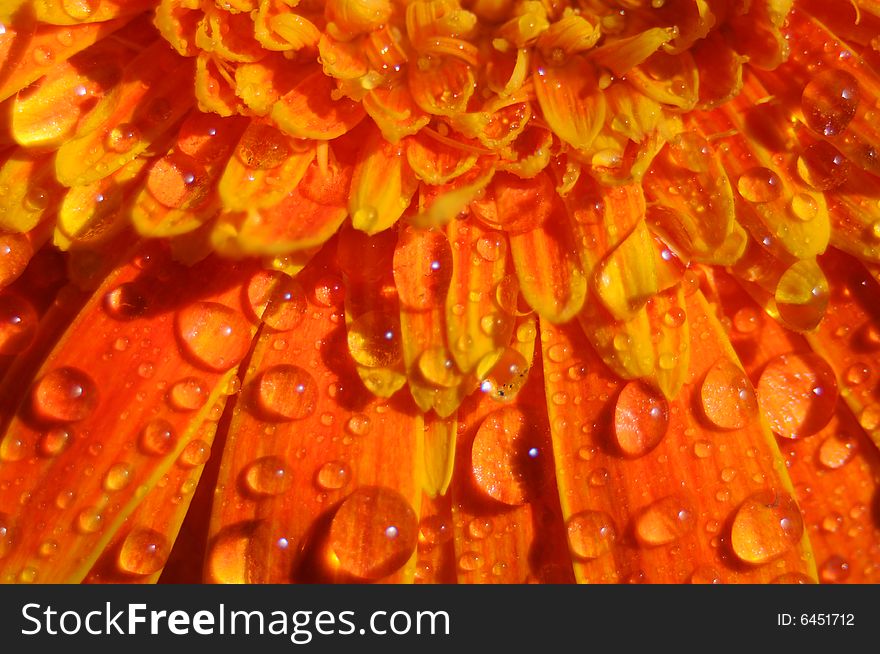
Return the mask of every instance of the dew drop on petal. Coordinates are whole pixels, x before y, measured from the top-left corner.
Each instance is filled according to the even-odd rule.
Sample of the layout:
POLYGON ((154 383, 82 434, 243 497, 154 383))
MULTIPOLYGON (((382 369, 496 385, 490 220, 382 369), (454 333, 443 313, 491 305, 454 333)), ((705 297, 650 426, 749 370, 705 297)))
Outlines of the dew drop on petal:
POLYGON ((317 383, 309 372, 297 366, 286 364, 269 367, 256 379, 256 401, 259 411, 270 419, 288 421, 306 418, 314 412, 318 397, 317 383))
POLYGON ((667 431, 669 420, 669 408, 668 403, 661 393, 643 382, 633 381, 626 384, 620 393, 615 404, 613 429, 615 442, 622 453, 629 457, 638 457, 644 455, 658 445, 667 431))
POLYGON ((185 351, 200 365, 217 372, 223 372, 238 364, 247 354, 251 341, 251 332, 248 323, 240 313, 224 305, 213 302, 196 302, 180 310, 176 317, 176 329, 179 340, 185 351))
POLYGON ((734 515, 731 531, 731 546, 738 559, 750 564, 763 564, 780 556, 794 547, 800 540, 803 533, 803 518, 794 500, 785 491, 763 490, 753 494, 744 500, 734 515))
POLYGON ((493 412, 485 418, 478 429, 473 441, 471 453, 472 474, 477 487, 488 496, 506 505, 518 505, 526 502, 530 494, 531 478, 535 471, 535 463, 527 454, 534 444, 530 440, 534 438, 527 417, 517 409, 508 407, 493 412))
POLYGON ((210 457, 211 452, 211 448, 210 444, 203 440, 199 439, 195 439, 186 445, 180 455, 178 462, 181 466, 188 468, 196 467, 207 462, 210 457))
POLYGON ((280 332, 294 330, 303 320, 308 306, 306 293, 300 282, 281 272, 275 271, 260 271, 251 278, 247 288, 247 299, 255 317, 272 329, 280 332))
POLYGON ((411 506, 402 495, 392 489, 381 487, 362 487, 351 493, 342 504, 334 516, 330 527, 329 548, 343 571, 357 578, 366 579, 376 579, 389 575, 405 564, 415 550, 418 533, 418 519, 411 506))
POLYGON ((832 555, 822 563, 819 569, 819 575, 822 582, 827 583, 841 583, 846 581, 850 573, 850 566, 848 561, 844 558, 838 555, 832 555))
POLYGON ((131 531, 126 537, 119 552, 117 563, 120 570, 126 573, 136 575, 148 575, 157 572, 163 568, 167 560, 170 551, 167 539, 164 535, 154 530, 145 528, 138 528, 131 531))
POLYGON ((838 469, 842 467, 852 459, 857 449, 857 444, 855 439, 843 434, 838 434, 827 437, 822 443, 819 448, 818 453, 819 460, 824 467, 831 469, 838 469))
POLYGON ((109 468, 104 477, 103 486, 106 491, 111 492, 122 490, 131 482, 132 476, 132 471, 130 465, 123 463, 118 463, 109 468))
POLYGON ((72 441, 72 435, 69 430, 61 427, 57 427, 49 430, 42 435, 39 442, 39 450, 42 455, 47 456, 55 456, 61 453, 72 441))
POLYGON ((766 167, 754 167, 742 174, 737 181, 737 188, 741 196, 748 201, 754 203, 764 203, 772 201, 780 197, 783 191, 782 181, 776 173, 766 167))
POLYGON ((832 145, 825 141, 817 141, 806 148, 798 160, 797 166, 800 176, 809 184, 818 190, 825 191, 839 187, 846 182, 850 174, 851 165, 847 158, 832 145))
POLYGON ((170 403, 173 408, 179 411, 191 411, 199 409, 207 402, 208 396, 208 389, 203 381, 195 377, 186 377, 174 383, 169 391, 168 398, 170 403))
POLYGON ((135 283, 127 282, 121 284, 104 295, 104 307, 109 315, 120 320, 129 320, 140 316, 146 311, 148 303, 146 298, 135 283))
POLYGON ((284 493, 291 487, 292 477, 283 460, 274 456, 266 456, 258 459, 249 464, 243 471, 243 481, 249 493, 256 496, 272 496, 284 493))
POLYGON ((706 373, 700 391, 701 404, 705 415, 716 427, 723 429, 738 429, 746 426, 758 414, 758 405, 754 391, 750 382, 742 369, 727 357, 721 356, 706 373))
POLYGON ((647 546, 660 546, 673 542, 693 529, 696 523, 696 511, 691 501, 684 496, 672 495, 652 503, 638 514, 635 523, 635 534, 640 543, 647 546))
POLYGON ((514 399, 528 379, 529 364, 525 356, 516 349, 508 347, 501 352, 500 356, 496 353, 491 353, 478 362, 477 373, 482 380, 480 389, 488 394, 494 399, 501 401, 510 401, 514 399))
POLYGON ((450 352, 445 347, 439 346, 425 350, 419 357, 417 364, 420 373, 429 383, 442 388, 453 388, 461 381, 461 376, 450 352))
POLYGON ((855 115, 860 99, 860 90, 858 80, 851 74, 843 70, 831 69, 822 72, 815 76, 804 88, 801 101, 801 106, 806 124, 817 133, 826 136, 835 136, 841 133, 849 124, 855 115))
POLYGON ((225 528, 218 533, 209 547, 206 569, 207 575, 211 582, 225 584, 242 584, 249 583, 253 572, 251 568, 253 564, 248 552, 253 541, 257 523, 249 522, 244 522, 231 525, 225 528))
POLYGON ((5 294, 0 297, 0 356, 18 354, 28 348, 32 341, 36 332, 38 319, 36 312, 31 304, 24 299, 15 295, 5 294))
POLYGON ((103 521, 103 517, 97 507, 87 507, 80 512, 77 518, 77 526, 81 533, 87 534, 96 532, 102 527, 103 521))
POLYGON ((33 248, 30 241, 26 235, 16 233, 0 234, 0 288, 6 287, 23 273, 33 254, 33 248))
POLYGON ((819 355, 812 353, 790 353, 773 358, 765 367, 758 382, 757 391, 758 402, 774 433, 785 438, 798 438, 811 435, 822 429, 831 418, 837 406, 838 390, 835 374, 829 364, 819 355))
POLYGON ((450 541, 453 536, 453 530, 451 525, 447 519, 440 515, 434 515, 423 518, 419 527, 419 542, 428 547, 433 547, 450 541))
POLYGON ((388 367, 399 361, 402 355, 402 347, 400 333, 400 326, 398 318, 380 311, 372 311, 359 316, 349 325, 347 339, 350 354, 357 363, 366 367, 388 367))
POLYGON ((148 422, 141 431, 139 437, 139 445, 141 450, 146 454, 156 456, 161 456, 166 454, 174 448, 176 443, 176 437, 173 425, 165 419, 157 418, 148 422))
POLYGON ((584 560, 594 559, 610 551, 617 537, 617 533, 613 522, 609 515, 603 512, 595 511, 583 511, 570 517, 567 523, 567 530, 569 546, 574 556, 584 560))
POLYGON ((343 488, 348 484, 351 479, 351 471, 348 465, 341 461, 330 461, 323 464, 318 470, 316 476, 316 482, 319 487, 325 490, 338 490, 343 488))
POLYGON ((49 421, 60 422, 71 422, 85 419, 94 411, 98 402, 98 392, 93 380, 81 370, 71 367, 62 367, 49 372, 38 381, 32 390, 32 396, 34 411, 39 418, 49 421))

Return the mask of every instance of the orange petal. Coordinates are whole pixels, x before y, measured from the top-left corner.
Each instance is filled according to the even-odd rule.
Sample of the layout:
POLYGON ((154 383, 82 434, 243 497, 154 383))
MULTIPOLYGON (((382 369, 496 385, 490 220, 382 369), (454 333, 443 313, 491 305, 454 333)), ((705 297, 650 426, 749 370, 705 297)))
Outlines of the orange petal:
POLYGON ((3 577, 9 580, 31 578, 40 582, 81 580, 148 491, 169 471, 212 408, 250 346, 252 327, 242 315, 240 282, 250 271, 211 259, 194 268, 174 270, 168 260, 142 251, 141 256, 109 276, 43 362, 31 388, 4 395, 8 410, 19 406, 3 440, 4 460, 0 475, 11 478, 19 476, 22 466, 28 467, 28 501, 40 506, 45 519, 38 525, 11 515, 15 546, 3 560, 3 577), (77 534, 63 548, 57 545, 58 528, 77 534), (183 395, 176 394, 176 384, 194 380, 183 395), (175 275, 175 285, 166 284, 169 271, 175 275))
POLYGON ((360 105, 347 98, 336 98, 334 81, 319 70, 304 78, 299 84, 276 103, 271 112, 272 119, 284 131, 294 137, 327 140, 336 138, 346 133, 359 123, 364 117, 364 112, 360 105))
MULTIPOLYGON (((207 579, 216 582, 270 582, 380 579, 399 582, 413 579, 421 490, 420 467, 422 419, 409 402, 402 399, 389 401, 373 397, 361 386, 339 339, 339 307, 316 303, 310 297, 296 330, 277 333, 264 329, 257 343, 225 446, 219 482, 230 494, 214 503, 206 568, 207 579)), ((297 278, 307 288, 334 270, 317 260, 297 278)))
POLYGON ((354 227, 370 234, 375 234, 388 228, 396 222, 407 208, 417 187, 417 181, 406 160, 403 146, 388 143, 377 130, 372 130, 363 145, 354 170, 349 201, 349 209, 354 227))
MULTIPOLYGON (((633 582, 678 583, 717 578, 723 582, 768 581, 786 572, 802 572, 815 577, 815 569, 787 474, 773 439, 754 406, 734 431, 721 433, 713 420, 741 402, 733 388, 718 386, 706 375, 717 361, 736 367, 736 358, 712 312, 699 293, 689 296, 686 308, 693 327, 690 333, 692 354, 688 381, 675 400, 666 400, 657 392, 633 387, 603 367, 576 328, 541 325, 546 390, 561 502, 577 579, 583 582, 633 582), (781 518, 788 518, 785 531, 778 526, 781 518), (700 408, 709 401, 709 415, 700 408), (754 458, 743 454, 751 448, 754 458)), ((747 380, 745 393, 753 393, 747 380)))

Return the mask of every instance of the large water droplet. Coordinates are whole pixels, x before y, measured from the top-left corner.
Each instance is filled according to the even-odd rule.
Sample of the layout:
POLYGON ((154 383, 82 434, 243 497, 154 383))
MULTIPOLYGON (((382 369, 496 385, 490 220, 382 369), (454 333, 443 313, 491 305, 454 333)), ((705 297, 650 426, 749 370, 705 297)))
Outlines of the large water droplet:
POLYGON ((813 353, 791 353, 776 357, 767 364, 759 380, 757 391, 759 404, 773 431, 779 436, 793 438, 808 436, 822 429, 831 418, 837 406, 838 388, 834 372, 823 358, 813 353))
POLYGON ((164 535, 152 529, 139 528, 131 531, 125 539, 118 555, 118 566, 125 573, 136 575, 148 575, 160 571, 166 563, 169 553, 168 541, 164 535))
POLYGON ((658 445, 666 433, 669 420, 669 405, 661 393, 642 382, 634 381, 628 383, 619 394, 614 411, 614 437, 619 448, 626 456, 635 457, 642 456, 658 445))
POLYGON ((816 75, 805 87, 802 95, 801 106, 806 124, 817 133, 827 136, 834 136, 839 134, 847 127, 854 116, 860 100, 860 89, 857 79, 847 71, 832 69, 816 75))
POLYGON ((536 446, 534 429, 521 411, 513 408, 504 408, 487 415, 478 429, 473 442, 471 452, 472 474, 478 488, 487 495, 504 504, 517 505, 527 502, 536 471, 536 463, 528 452, 536 446))
POLYGON ((794 500, 785 491, 763 490, 748 497, 737 510, 732 524, 731 543, 734 553, 744 562, 752 564, 762 564, 772 560, 788 551, 798 543, 803 533, 803 518, 794 500))
POLYGON ((15 295, 7 294, 0 296, 0 355, 15 355, 25 350, 31 343, 36 332, 37 324, 37 315, 32 305, 24 299, 15 295))
POLYGON ((260 375, 256 382, 256 402, 261 413, 274 420, 298 420, 309 416, 314 412, 318 397, 317 385, 311 374, 298 366, 283 364, 270 367, 260 375))
POLYGON ((72 435, 69 429, 59 427, 51 429, 42 435, 39 446, 40 453, 46 456, 55 456, 61 453, 69 444, 72 440, 72 435))
POLYGON ((571 516, 567 523, 567 531, 570 548, 574 555, 582 559, 594 559, 610 551, 617 537, 616 529, 610 516, 603 512, 593 511, 584 511, 571 516))
POLYGON ((33 254, 33 248, 30 241, 26 235, 16 233, 0 234, 0 288, 6 287, 23 273, 33 254))
POLYGON ((851 163, 835 147, 824 141, 817 141, 806 148, 798 160, 798 171, 801 177, 809 184, 818 190, 827 191, 843 185, 849 177, 851 169, 851 163))
POLYGON ((243 473, 243 481, 248 491, 252 494, 258 496, 270 496, 282 494, 289 489, 293 481, 284 461, 280 457, 268 456, 256 460, 247 466, 243 473))
POLYGON ((477 373, 482 379, 480 387, 481 391, 487 393, 494 399, 501 401, 510 401, 514 399, 528 379, 529 364, 524 355, 514 348, 507 347, 501 352, 500 356, 496 353, 491 353, 479 362, 477 368, 477 373), (488 367, 488 372, 484 371, 488 367))
POLYGON ((349 325, 347 338, 350 353, 356 362, 367 367, 389 367, 401 359, 402 352, 399 321, 397 317, 380 311, 371 311, 360 316, 349 325))
POLYGON ((384 577, 400 568, 410 557, 416 547, 418 530, 417 516, 404 497, 392 489, 380 487, 361 487, 346 498, 332 520, 329 537, 329 546, 342 570, 357 578, 374 579, 384 577))
POLYGON ((757 415, 758 405, 752 385, 741 368, 723 355, 708 371, 701 387, 700 394, 701 403, 706 416, 713 424, 722 429, 738 429, 744 427, 757 415))
POLYGON ((238 364, 246 355, 251 343, 251 333, 248 323, 240 313, 224 305, 213 302, 198 302, 187 306, 179 311, 176 318, 177 335, 184 350, 199 364, 213 371, 223 372, 238 364))
POLYGON ((294 329, 302 322, 308 305, 305 291, 299 281, 277 271, 261 271, 252 277, 247 288, 247 295, 250 306, 256 318, 261 320, 268 326, 277 331, 288 331, 294 329))
POLYGON ((38 381, 33 390, 32 395, 34 411, 39 418, 49 421, 68 422, 83 420, 93 412, 98 402, 97 389, 92 379, 78 368, 62 367, 49 372, 38 381))
POLYGON ((635 522, 635 535, 642 544, 650 546, 660 546, 673 542, 687 533, 695 526, 697 517, 695 508, 688 498, 678 495, 673 495, 654 502, 639 513, 635 522))

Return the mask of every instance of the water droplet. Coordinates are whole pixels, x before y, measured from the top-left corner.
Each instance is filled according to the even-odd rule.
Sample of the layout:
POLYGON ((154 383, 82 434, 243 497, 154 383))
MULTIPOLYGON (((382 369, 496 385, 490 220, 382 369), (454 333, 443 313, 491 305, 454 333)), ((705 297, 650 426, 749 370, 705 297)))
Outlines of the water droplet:
POLYGON ((851 163, 835 147, 824 141, 817 141, 806 148, 798 160, 798 172, 805 182, 818 190, 827 191, 838 187, 845 183, 849 177, 851 169, 851 163))
POLYGON ((848 561, 839 555, 831 555, 822 565, 819 570, 820 579, 825 583, 842 583, 849 577, 850 571, 850 566, 848 561))
POLYGON ((320 278, 315 284, 314 291, 314 297, 316 302, 322 306, 327 307, 333 307, 341 305, 344 299, 344 288, 342 280, 334 275, 329 275, 320 278))
POLYGON ((710 584, 715 585, 723 583, 721 576, 716 569, 710 566, 700 566, 691 574, 691 584, 710 584))
POLYGON ((830 469, 839 469, 852 459, 857 450, 857 444, 855 439, 845 434, 838 434, 830 436, 823 441, 819 448, 818 455, 820 462, 826 467, 830 469))
POLYGON ((639 457, 650 451, 660 443, 667 431, 669 419, 669 406, 662 394, 641 381, 634 381, 626 384, 618 396, 614 411, 614 439, 623 454, 630 457, 639 457))
POLYGON ((170 390, 168 395, 171 406, 178 411, 191 411, 199 409, 207 402, 208 396, 208 391, 203 381, 194 377, 187 377, 174 383, 170 390))
POLYGON ((196 302, 180 310, 176 317, 176 328, 178 337, 183 348, 197 363, 213 371, 223 372, 238 364, 247 353, 251 342, 251 332, 248 323, 240 313, 224 305, 213 302, 196 302))
POLYGON ((346 463, 339 461, 331 461, 322 465, 317 472, 316 479, 317 483, 322 489, 329 490, 338 490, 344 488, 349 482, 351 478, 351 471, 349 467, 346 463))
POLYGON ((290 149, 287 137, 278 130, 271 126, 252 122, 240 139, 237 149, 238 158, 248 167, 252 169, 268 170, 278 167, 288 160, 290 153, 290 149))
POLYGON ((478 552, 465 552, 459 557, 458 562, 459 568, 464 571, 469 572, 475 571, 482 567, 483 563, 483 559, 478 552))
POLYGON ((36 332, 38 320, 36 311, 28 301, 15 295, 5 294, 0 297, 0 356, 18 354, 28 348, 32 341, 36 332))
POLYGON ((172 424, 166 420, 160 418, 156 418, 147 423, 140 433, 139 444, 143 452, 150 455, 161 456, 166 454, 174 448, 176 441, 176 435, 172 424))
POLYGON ((146 311, 148 303, 146 298, 136 284, 131 282, 126 282, 109 291, 104 297, 104 307, 112 317, 122 320, 129 320, 142 315, 146 311))
POLYGON ((833 69, 824 71, 815 76, 804 88, 801 101, 801 106, 806 124, 817 133, 827 136, 834 136, 839 134, 847 127, 854 116, 860 99, 860 89, 857 79, 847 71, 833 69))
POLYGON ((252 581, 251 576, 255 572, 252 558, 249 554, 249 549, 253 541, 253 537, 257 524, 252 522, 241 522, 229 526, 220 531, 210 546, 207 563, 207 575, 212 582, 224 584, 244 584, 252 581))
POLYGON ((534 433, 525 415, 516 408, 503 408, 488 415, 483 421, 478 429, 474 439, 471 452, 472 474, 478 488, 491 498, 508 505, 519 505, 527 501, 536 465, 528 455, 528 451, 534 444, 534 433))
POLYGON ((157 572, 163 568, 170 552, 167 538, 162 534, 152 529, 138 528, 133 530, 126 536, 118 556, 118 566, 125 573, 136 575, 148 575, 157 572))
POLYGON ((210 457, 211 449, 210 444, 200 439, 195 439, 187 444, 181 453, 179 460, 179 464, 187 468, 196 467, 207 462, 210 457))
POLYGON ((281 272, 275 271, 261 271, 252 277, 247 288, 248 301, 255 317, 272 329, 280 332, 293 330, 302 322, 308 306, 306 293, 300 282, 281 272))
POLYGON ((452 252, 450 244, 444 231, 435 229, 417 229, 409 227, 400 231, 393 257, 393 276, 400 301, 404 306, 417 310, 424 310, 442 305, 445 300, 452 276, 452 252))
POLYGON ((870 432, 880 427, 880 403, 873 403, 865 407, 861 412, 859 416, 859 423, 865 430, 870 432))
POLYGON ((448 542, 453 537, 453 529, 447 520, 442 515, 434 515, 423 518, 420 524, 419 541, 429 547, 433 547, 448 542))
POLYGON ((97 532, 101 527, 103 523, 103 517, 97 507, 89 507, 82 510, 77 517, 77 526, 81 532, 87 534, 97 532))
POLYGON ((793 573, 786 573, 773 579, 771 583, 776 584, 803 585, 801 584, 814 584, 817 582, 803 573, 791 572, 793 573))
POLYGON ((490 518, 473 518, 468 524, 468 534, 472 540, 481 540, 487 538, 492 533, 493 525, 490 518))
POLYGON ((507 243, 505 238, 500 232, 490 232, 490 233, 478 239, 476 246, 476 250, 481 257, 487 261, 492 262, 497 261, 506 255, 507 249, 507 243))
POLYGON ((103 482, 104 489, 109 492, 118 491, 126 487, 131 482, 131 467, 127 464, 121 462, 110 467, 105 475, 103 482))
POLYGON ((610 551, 617 537, 616 529, 610 516, 603 512, 593 511, 584 511, 571 516, 567 523, 568 540, 572 554, 581 559, 594 559, 610 551))
POLYGON ((358 413, 352 415, 346 422, 345 428, 347 432, 354 436, 363 437, 369 432, 371 424, 370 418, 366 414, 358 413))
POLYGON ((741 368, 723 355, 706 374, 700 392, 701 403, 706 417, 716 426, 722 429, 738 429, 746 426, 757 414, 758 404, 750 382, 741 368))
POLYGON ((766 167, 754 167, 740 176, 737 182, 737 188, 744 199, 753 203, 763 203, 772 201, 780 197, 783 190, 783 183, 776 173, 766 167))
POLYGON ((243 473, 243 479, 247 489, 252 494, 258 496, 272 496, 282 494, 289 489, 293 481, 284 461, 278 457, 268 456, 256 460, 247 466, 243 473))
POLYGON ((128 153, 142 138, 140 131, 136 126, 127 123, 123 123, 111 129, 107 134, 105 144, 108 150, 120 154, 128 153))
POLYGON ((418 363, 419 372, 431 384, 444 388, 456 387, 462 378, 450 352, 445 347, 439 346, 425 351, 419 356, 418 363))
POLYGON ((494 399, 501 401, 509 401, 514 399, 527 380, 529 367, 526 358, 518 350, 511 348, 505 348, 499 357, 496 353, 489 354, 477 364, 477 373, 482 379, 480 389, 488 394, 494 399), (491 365, 487 373, 483 370, 491 365))
POLYGON ((751 334, 760 326, 762 319, 761 315, 758 310, 753 307, 743 307, 734 314, 733 321, 733 325, 737 331, 743 334, 751 334))
POLYGON ((98 402, 97 388, 91 378, 78 369, 70 367, 62 367, 48 373, 38 381, 32 392, 33 408, 38 417, 47 421, 68 422, 83 420, 93 412, 98 402))
POLYGON ((347 338, 350 355, 358 363, 366 367, 388 367, 400 360, 402 353, 399 322, 398 318, 380 311, 371 311, 360 316, 349 325, 347 338))
POLYGON ((867 381, 871 374, 871 370, 869 366, 862 362, 856 362, 848 367, 845 373, 845 380, 848 386, 856 386, 862 384, 867 381))
POLYGON ((837 406, 838 390, 835 374, 827 362, 815 353, 791 353, 776 357, 767 364, 759 379, 757 394, 760 407, 774 432, 779 436, 787 438, 798 438, 811 435, 822 429, 831 418, 837 406))
POLYGON ((305 418, 314 413, 318 397, 317 385, 311 374, 298 366, 283 364, 270 367, 260 375, 256 382, 256 402, 261 413, 274 420, 291 421, 305 418))
POLYGON ((653 503, 638 514, 635 524, 635 532, 638 539, 642 544, 649 546, 660 546, 673 542, 692 530, 696 522, 696 512, 692 503, 686 497, 674 495, 657 501, 653 503))
POLYGON ((389 575, 405 564, 415 549, 418 531, 418 522, 416 514, 404 497, 392 489, 379 487, 362 487, 350 494, 342 504, 332 520, 329 537, 329 546, 342 570, 357 578, 376 579, 389 575), (394 527, 394 535, 390 538, 387 532, 390 527, 394 527))
POLYGON ((734 553, 744 562, 752 564, 762 564, 774 559, 788 551, 798 543, 803 533, 803 518, 794 500, 785 491, 763 490, 749 496, 738 508, 734 517, 731 533, 731 543, 734 553))
POLYGON ((40 440, 40 453, 46 456, 55 456, 59 454, 69 445, 72 440, 72 433, 67 429, 59 427, 50 430, 43 434, 40 440))

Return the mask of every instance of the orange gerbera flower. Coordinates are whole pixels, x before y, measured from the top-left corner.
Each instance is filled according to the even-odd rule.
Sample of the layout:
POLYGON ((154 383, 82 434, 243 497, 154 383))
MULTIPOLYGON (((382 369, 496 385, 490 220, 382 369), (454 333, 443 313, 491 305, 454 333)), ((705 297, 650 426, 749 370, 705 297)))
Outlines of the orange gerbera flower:
POLYGON ((17 0, 0 9, 0 414, 0 582, 292 581, 483 582, 880 582, 880 307, 880 3, 874 0, 194 0, 17 0))

